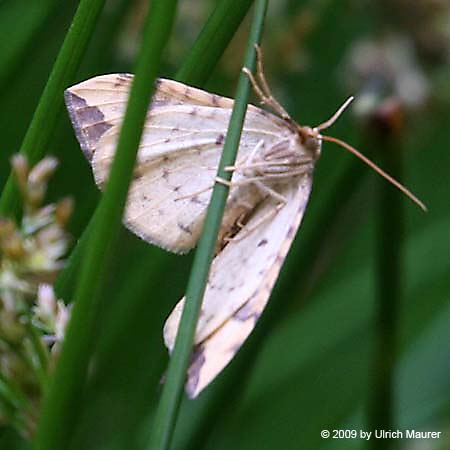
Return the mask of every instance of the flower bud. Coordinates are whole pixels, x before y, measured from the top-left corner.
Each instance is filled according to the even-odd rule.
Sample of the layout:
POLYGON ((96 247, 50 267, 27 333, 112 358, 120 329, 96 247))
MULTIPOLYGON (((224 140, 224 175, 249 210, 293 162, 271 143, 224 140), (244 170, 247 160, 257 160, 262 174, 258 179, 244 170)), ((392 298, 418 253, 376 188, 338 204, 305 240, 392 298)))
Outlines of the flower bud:
POLYGON ((55 218, 57 223, 62 227, 66 225, 72 214, 74 207, 74 202, 72 197, 66 197, 57 203, 55 211, 55 218))

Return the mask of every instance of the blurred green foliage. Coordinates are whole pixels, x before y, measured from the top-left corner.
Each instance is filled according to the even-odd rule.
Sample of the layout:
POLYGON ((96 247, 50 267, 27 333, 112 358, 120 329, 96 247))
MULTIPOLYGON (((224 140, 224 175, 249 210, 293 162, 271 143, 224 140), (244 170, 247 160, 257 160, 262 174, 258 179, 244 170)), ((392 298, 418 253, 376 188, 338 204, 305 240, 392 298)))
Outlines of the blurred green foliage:
MULTIPOLYGON (((385 262, 380 247, 380 215, 386 214, 378 194, 382 182, 338 147, 326 143, 315 173, 315 185, 303 223, 265 313, 253 336, 217 381, 195 401, 184 400, 175 436, 174 449, 274 449, 387 448, 387 444, 352 440, 321 439, 321 429, 373 429, 369 412, 374 393, 374 352, 381 328, 376 320, 380 297, 379 266, 385 262)), ((427 98, 413 108, 400 102, 404 117, 394 139, 403 159, 403 182, 429 206, 425 215, 407 199, 401 199, 400 267, 396 266, 400 287, 394 332, 398 339, 397 348, 390 349, 394 356, 392 429, 450 430, 450 279, 448 170, 450 166, 449 95, 450 42, 442 24, 450 15, 446 1, 422 2, 359 0, 287 0, 271 2, 266 22, 263 43, 268 78, 279 100, 299 123, 315 125, 328 118, 347 95, 365 93, 365 83, 352 84, 351 48, 366 40, 376 41, 390 35, 401 35, 410 47, 427 87, 427 98)), ((124 229, 109 270, 109 280, 102 293, 102 308, 90 377, 83 399, 83 412, 80 421, 74 424, 73 449, 109 449, 143 448, 168 359, 161 337, 163 321, 185 290, 192 257, 173 255, 144 243, 124 229)), ((0 6, 0 100, 1 151, 0 156, 0 188, 9 174, 9 156, 18 150, 78 2, 32 1, 4 0, 0 6)), ((108 1, 78 76, 80 81, 95 74, 130 71, 139 43, 139 29, 147 1, 108 1)), ((88 166, 81 153, 67 117, 62 114, 57 131, 45 153, 57 155, 61 164, 50 186, 50 200, 73 194, 76 210, 70 227, 75 242, 82 234, 100 197, 88 166)), ((178 15, 160 75, 175 78, 216 2, 194 2, 181 0, 178 15)), ((372 122, 365 116, 346 113, 329 132, 370 153, 382 164, 386 160, 380 147, 391 147, 391 138, 374 138, 372 122)), ((248 31, 248 21, 244 21, 205 86, 210 91, 233 96, 248 31)), ((0 448, 15 450, 28 447, 12 429, 0 428, 0 448)), ((388 71, 380 61, 376 67, 379 79, 388 71)), ((448 447, 442 437, 435 448, 448 447)), ((411 444, 395 441, 398 448, 411 444)))

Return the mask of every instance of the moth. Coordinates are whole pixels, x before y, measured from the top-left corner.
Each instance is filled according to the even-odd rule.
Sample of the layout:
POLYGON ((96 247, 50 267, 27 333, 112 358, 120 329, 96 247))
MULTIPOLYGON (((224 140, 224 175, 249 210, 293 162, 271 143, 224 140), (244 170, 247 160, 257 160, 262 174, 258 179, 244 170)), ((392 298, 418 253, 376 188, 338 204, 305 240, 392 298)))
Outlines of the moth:
MULTIPOLYGON (((225 169, 232 172, 231 182, 215 178, 233 105, 232 99, 209 93, 172 80, 158 79, 153 99, 148 111, 123 220, 128 228, 144 240, 176 253, 185 253, 196 245, 201 232, 213 184, 217 182, 228 184, 230 189, 218 241, 217 252, 212 264, 197 326, 193 354, 186 381, 186 392, 190 398, 196 397, 221 371, 231 360, 253 329, 267 302, 282 265, 302 220, 311 190, 313 171, 320 154, 323 139, 336 142, 359 157, 422 206, 411 193, 349 145, 335 138, 321 135, 321 131, 333 124, 351 99, 344 104, 329 120, 316 127, 299 126, 274 98, 264 77, 260 51, 257 47, 257 76, 244 69, 261 101, 273 110, 275 114, 248 104, 236 164, 225 169)), ((70 87, 65 93, 65 102, 80 145, 92 168, 96 184, 101 188, 105 185, 114 154, 132 81, 132 74, 111 74, 98 76, 70 87)), ((164 341, 170 353, 173 349, 184 302, 182 298, 169 316, 164 327, 164 341)))

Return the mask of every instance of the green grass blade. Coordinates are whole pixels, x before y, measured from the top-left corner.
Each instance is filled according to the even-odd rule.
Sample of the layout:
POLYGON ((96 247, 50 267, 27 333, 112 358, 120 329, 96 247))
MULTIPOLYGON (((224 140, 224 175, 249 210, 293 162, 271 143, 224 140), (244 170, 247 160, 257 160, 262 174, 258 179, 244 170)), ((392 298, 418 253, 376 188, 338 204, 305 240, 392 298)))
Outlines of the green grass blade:
MULTIPOLYGON (((63 92, 73 79, 82 59, 91 36, 95 29, 98 16, 103 7, 105 0, 81 0, 69 30, 64 41, 34 115, 20 148, 20 152, 26 155, 31 166, 43 157, 60 114, 60 110, 63 103, 63 92)), ((13 177, 10 175, 6 183, 0 199, 0 215, 5 216, 17 213, 19 201, 19 194, 13 177)))
POLYGON ((20 71, 25 61, 27 51, 31 44, 39 40, 41 31, 49 18, 56 9, 60 7, 56 0, 46 0, 31 3, 27 0, 18 0, 3 5, 0 14, 0 53, 2 56, 0 62, 0 92, 9 87, 8 81, 20 71), (16 26, 19 22, 22 26, 16 26))
POLYGON ((59 274, 54 284, 55 291, 58 297, 67 300, 71 298, 76 284, 78 271, 83 260, 87 246, 90 241, 90 235, 92 228, 94 228, 95 219, 98 214, 98 208, 94 213, 88 224, 84 230, 83 233, 73 249, 63 270, 59 274))
MULTIPOLYGON (((394 401, 395 371, 397 362, 401 297, 403 292, 402 285, 404 271, 402 257, 404 215, 402 205, 403 199, 395 189, 383 180, 381 180, 379 209, 377 245, 376 251, 377 259, 377 270, 376 274, 377 292, 375 323, 375 346, 372 358, 372 377, 370 391, 372 393, 368 408, 369 429, 391 430, 398 426, 394 401)), ((393 137, 386 132, 377 142, 379 148, 383 148, 384 168, 397 179, 401 179, 401 144, 393 137)), ((369 448, 378 449, 384 448, 381 444, 379 439, 372 439, 369 448)))
MULTIPOLYGON (((0 371, 0 400, 3 404, 8 406, 10 410, 17 414, 17 412, 29 414, 30 416, 33 415, 33 408, 31 404, 27 398, 23 393, 22 389, 15 384, 14 380, 11 380, 6 377, 5 374, 0 371)), ((18 429, 26 429, 26 425, 25 427, 18 429)))
MULTIPOLYGON (((191 355, 196 325, 207 280, 210 266, 214 253, 217 239, 228 193, 228 188, 222 184, 216 184, 214 188, 192 269, 186 292, 186 300, 180 323, 174 348, 168 368, 166 381, 156 413, 149 449, 160 450, 168 448, 172 437, 178 412, 187 370, 191 355)), ((226 166, 233 165, 237 152, 246 110, 250 86, 247 77, 241 72, 236 94, 236 98, 231 117, 217 176, 227 179, 231 179, 231 173, 224 170, 226 166)), ((248 42, 244 65, 253 71, 255 63, 255 55, 254 44, 259 43, 262 32, 267 4, 267 0, 260 0, 256 3, 254 16, 248 42)))
POLYGON ((201 87, 206 81, 231 40, 254 0, 221 0, 203 28, 183 65, 176 75, 176 79, 184 83, 195 85, 201 87))
POLYGON ((160 63, 162 52, 172 27, 177 0, 155 0, 148 15, 140 53, 136 65, 135 76, 130 93, 130 97, 109 178, 89 239, 79 282, 76 290, 74 306, 65 339, 44 407, 35 445, 36 450, 59 450, 67 447, 71 429, 76 421, 80 398, 84 387, 89 360, 95 336, 96 319, 99 303, 101 282, 119 230, 139 143, 149 103, 154 90, 154 83, 160 63))

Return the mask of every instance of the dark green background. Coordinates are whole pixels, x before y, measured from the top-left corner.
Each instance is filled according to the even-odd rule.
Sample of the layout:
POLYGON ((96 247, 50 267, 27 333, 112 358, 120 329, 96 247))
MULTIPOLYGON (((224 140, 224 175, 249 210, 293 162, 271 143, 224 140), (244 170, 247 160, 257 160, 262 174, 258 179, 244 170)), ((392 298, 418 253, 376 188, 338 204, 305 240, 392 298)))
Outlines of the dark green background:
MULTIPOLYGON (((322 440, 321 429, 373 429, 375 419, 367 412, 375 392, 374 348, 382 329, 375 320, 380 291, 379 265, 389 265, 379 227, 382 219, 389 221, 389 212, 380 201, 380 181, 366 168, 333 144, 324 144, 322 157, 317 166, 313 191, 304 221, 258 331, 223 374, 197 401, 184 401, 174 443, 174 449, 294 449, 367 448, 361 440, 322 440)), ((429 206, 426 214, 405 198, 400 200, 402 266, 399 274, 402 293, 398 300, 397 347, 393 384, 394 405, 391 411, 393 429, 449 430, 450 420, 450 289, 449 130, 450 110, 445 90, 449 61, 422 58, 421 62, 431 86, 432 99, 420 110, 408 115, 397 143, 403 151, 403 181, 429 206)), ((158 398, 168 357, 161 337, 164 320, 185 289, 192 257, 169 254, 144 243, 124 229, 110 269, 111 276, 104 290, 96 353, 80 422, 72 425, 75 431, 73 449, 139 449, 158 398)), ((378 37, 387 30, 406 31, 383 1, 297 1, 271 2, 263 39, 268 78, 278 98, 298 122, 313 125, 329 117, 350 92, 345 86, 344 61, 351 46, 364 37, 378 37)), ((8 157, 18 149, 78 2, 4 0, 0 6, 0 186, 9 172, 8 157)), ((101 73, 130 71, 144 2, 108 1, 76 81, 101 73)), ((77 205, 70 227, 75 242, 88 222, 99 198, 89 167, 77 145, 67 115, 63 112, 56 132, 46 152, 60 158, 60 168, 51 183, 50 200, 73 194, 77 205)), ((216 2, 182 2, 160 75, 173 78, 216 2)), ((209 90, 233 97, 249 26, 245 20, 205 86, 209 90)), ((365 150, 375 150, 374 158, 384 164, 366 127, 348 111, 329 133, 365 150)), ((27 448, 10 428, 0 428, 0 449, 27 448)), ((434 444, 444 449, 444 439, 434 444)))

